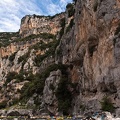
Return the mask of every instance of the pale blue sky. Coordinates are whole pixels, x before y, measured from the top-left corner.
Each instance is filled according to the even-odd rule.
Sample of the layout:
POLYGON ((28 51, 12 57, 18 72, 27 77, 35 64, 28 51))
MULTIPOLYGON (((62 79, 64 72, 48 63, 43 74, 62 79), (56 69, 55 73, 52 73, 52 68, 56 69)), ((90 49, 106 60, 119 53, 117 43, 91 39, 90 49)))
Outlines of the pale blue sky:
POLYGON ((54 14, 59 13, 65 10, 66 5, 71 2, 73 1, 71 0, 0 0, 0 32, 14 32, 19 30, 20 26, 20 24, 21 18, 25 16, 26 15, 30 15, 34 14, 41 15, 56 15, 54 14))

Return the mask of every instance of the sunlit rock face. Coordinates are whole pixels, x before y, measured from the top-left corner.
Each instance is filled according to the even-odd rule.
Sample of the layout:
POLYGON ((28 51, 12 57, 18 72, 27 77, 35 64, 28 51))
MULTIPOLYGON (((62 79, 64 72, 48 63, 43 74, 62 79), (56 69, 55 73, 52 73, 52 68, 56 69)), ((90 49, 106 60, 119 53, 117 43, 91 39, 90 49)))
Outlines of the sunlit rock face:
POLYGON ((83 104, 86 106, 86 111, 97 110, 101 109, 101 105, 100 103, 101 99, 105 96, 108 96, 111 100, 115 107, 119 109, 120 103, 120 97, 119 93, 120 89, 120 76, 119 72, 120 68, 119 53, 120 49, 119 44, 119 34, 118 30, 120 21, 120 11, 119 6, 120 8, 120 2, 116 0, 77 0, 76 3, 75 8, 74 21, 74 25, 70 31, 64 35, 61 41, 61 46, 63 58, 61 59, 62 63, 71 65, 72 66, 71 73, 71 77, 73 82, 77 82, 79 84, 80 90, 80 95, 76 96, 75 103, 75 112, 80 110, 80 105, 83 104))
POLYGON ((28 15, 23 18, 22 19, 20 29, 20 33, 23 37, 28 36, 32 34, 48 33, 55 34, 60 31, 61 28, 60 23, 60 19, 64 17, 64 13, 61 13, 61 14, 51 17, 52 16, 45 17, 47 16, 43 16, 31 15, 33 16, 28 15))

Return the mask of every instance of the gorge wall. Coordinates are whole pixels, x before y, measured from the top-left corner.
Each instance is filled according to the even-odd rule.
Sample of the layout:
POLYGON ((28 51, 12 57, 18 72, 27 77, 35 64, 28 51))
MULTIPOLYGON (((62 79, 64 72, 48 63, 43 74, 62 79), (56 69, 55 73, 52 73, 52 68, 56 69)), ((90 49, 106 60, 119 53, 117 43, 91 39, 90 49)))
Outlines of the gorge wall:
POLYGON ((74 0, 74 4, 67 4, 65 13, 58 14, 52 17, 38 16, 37 15, 27 16, 24 17, 21 22, 20 31, 17 36, 9 36, 9 44, 6 46, 4 46, 4 41, 6 40, 4 34, 1 34, 1 38, 0 59, 1 63, 0 74, 1 72, 0 78, 1 82, 0 84, 1 88, 0 97, 2 97, 0 107, 8 107, 18 103, 14 108, 15 110, 20 109, 34 110, 37 112, 31 114, 40 114, 44 113, 53 114, 82 114, 87 112, 95 111, 99 111, 106 110, 114 113, 118 116, 120 116, 120 46, 120 0, 74 0), (107 106, 104 105, 107 99, 107 106))

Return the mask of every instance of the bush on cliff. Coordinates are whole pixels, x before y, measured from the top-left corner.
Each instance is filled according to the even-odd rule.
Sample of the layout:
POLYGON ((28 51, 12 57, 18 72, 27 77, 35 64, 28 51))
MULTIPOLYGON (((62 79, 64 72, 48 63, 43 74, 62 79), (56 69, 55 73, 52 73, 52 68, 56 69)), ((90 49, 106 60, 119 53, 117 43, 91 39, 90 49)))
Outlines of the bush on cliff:
POLYGON ((19 73, 19 74, 15 72, 9 72, 6 77, 6 80, 4 85, 6 86, 6 85, 14 79, 16 79, 16 82, 20 82, 24 81, 24 77, 22 72, 19 73))
POLYGON ((93 9, 95 13, 97 10, 98 4, 98 0, 94 0, 94 2, 93 9))
POLYGON ((43 90, 45 85, 45 81, 46 79, 49 75, 51 71, 55 71, 59 69, 63 71, 62 73, 66 74, 65 70, 67 66, 61 65, 63 64, 60 64, 56 65, 58 64, 55 64, 51 65, 45 70, 40 74, 38 74, 34 75, 33 80, 28 83, 27 83, 22 87, 21 92, 21 98, 22 100, 26 100, 30 97, 35 93, 40 94, 38 95, 42 95, 43 94, 43 90))
POLYGON ((71 20, 67 28, 66 29, 66 33, 69 32, 72 27, 73 27, 74 23, 74 19, 71 19, 71 20))
POLYGON ((69 83, 68 80, 67 76, 63 76, 61 79, 59 84, 58 85, 58 89, 57 87, 56 94, 55 92, 58 102, 58 107, 59 111, 62 111, 64 115, 68 115, 69 113, 69 109, 71 108, 72 96, 72 95, 69 89, 68 88, 69 83))
POLYGON ((102 101, 99 103, 101 103, 101 107, 103 111, 107 111, 112 112, 114 111, 114 107, 113 104, 110 99, 106 96, 104 97, 103 97, 102 101))
POLYGON ((36 66, 40 66, 42 61, 47 57, 54 56, 55 54, 56 47, 58 46, 59 42, 59 40, 55 40, 47 44, 44 44, 46 43, 41 44, 40 48, 41 50, 45 50, 47 51, 42 55, 40 54, 36 55, 35 60, 34 58, 35 64, 36 66), (49 50, 46 50, 47 48, 49 50))
POLYGON ((2 109, 6 107, 7 103, 7 101, 4 101, 0 103, 0 109, 2 109))
POLYGON ((15 57, 15 56, 17 52, 13 52, 15 53, 11 54, 10 58, 9 56, 9 61, 12 62, 14 61, 15 57))
POLYGON ((66 8, 68 9, 68 17, 72 17, 73 16, 75 12, 74 5, 72 3, 68 3, 70 4, 67 4, 66 8))
POLYGON ((15 72, 9 72, 6 77, 5 85, 6 85, 14 79, 16 78, 17 73, 15 72))
POLYGON ((120 31, 120 23, 116 29, 115 34, 116 36, 120 31))

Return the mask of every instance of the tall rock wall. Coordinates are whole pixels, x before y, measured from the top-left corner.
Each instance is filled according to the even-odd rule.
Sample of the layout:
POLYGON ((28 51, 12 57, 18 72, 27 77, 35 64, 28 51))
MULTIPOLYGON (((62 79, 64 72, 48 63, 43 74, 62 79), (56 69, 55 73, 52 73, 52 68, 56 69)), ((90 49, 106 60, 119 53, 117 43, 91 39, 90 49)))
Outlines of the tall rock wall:
POLYGON ((71 73, 71 77, 73 82, 77 82, 79 84, 80 90, 80 95, 76 97, 75 103, 74 110, 79 113, 80 107, 82 103, 86 107, 86 111, 93 110, 97 110, 101 109, 101 105, 100 102, 104 96, 106 96, 110 98, 114 104, 114 105, 119 111, 120 101, 120 78, 119 71, 120 67, 119 56, 119 37, 120 9, 120 2, 116 0, 77 0, 75 5, 74 24, 71 30, 63 36, 61 43, 60 48, 62 52, 62 58, 61 62, 64 64, 68 64, 72 66, 71 73))
POLYGON ((59 32, 61 28, 60 23, 60 19, 64 17, 64 13, 62 13, 55 16, 51 17, 50 16, 46 17, 47 16, 43 16, 31 15, 33 16, 28 15, 23 18, 22 18, 21 22, 20 31, 20 35, 24 36, 22 37, 28 36, 32 34, 48 33, 54 34, 54 35, 58 32, 59 32))

